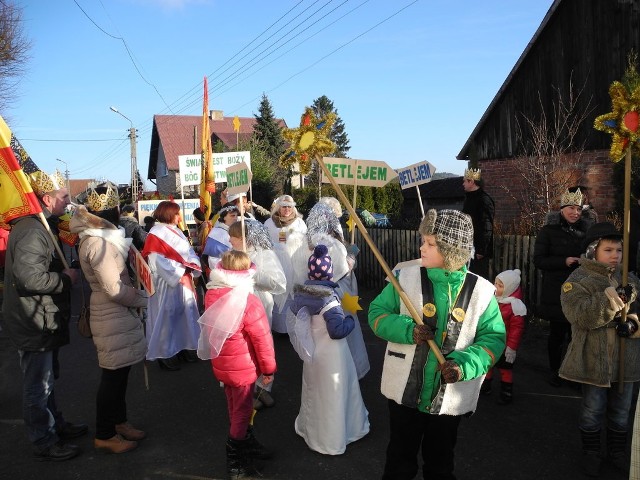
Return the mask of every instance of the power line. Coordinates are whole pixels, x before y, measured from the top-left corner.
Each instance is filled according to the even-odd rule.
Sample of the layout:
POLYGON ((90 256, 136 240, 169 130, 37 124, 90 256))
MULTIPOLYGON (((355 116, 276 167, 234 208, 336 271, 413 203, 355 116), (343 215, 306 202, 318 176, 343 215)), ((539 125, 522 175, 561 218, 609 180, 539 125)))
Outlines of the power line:
MULTIPOLYGON (((250 76, 254 75, 266 67, 333 25, 337 23, 369 1, 365 1, 323 27, 269 62, 257 68, 261 62, 291 42, 292 38, 277 46, 281 42, 328 5, 333 0, 330 0, 310 14, 242 65, 222 79, 210 89, 212 99, 233 88, 250 76), (257 69, 223 91, 217 91, 253 68, 257 69)), ((336 53, 405 10, 419 0, 414 0, 368 29, 346 42, 286 79, 272 88, 268 92, 274 91, 327 58, 336 53)), ((197 90, 202 88, 202 81, 199 84, 189 90, 170 105, 160 96, 169 112, 175 115, 179 114, 196 105, 202 100, 197 90), (175 113, 171 107, 177 110, 175 113)), ((286 23, 264 40, 252 48, 228 67, 212 78, 220 78, 234 66, 250 55, 301 16, 321 0, 317 0, 290 19, 286 23)), ((304 0, 300 1, 286 12, 238 51, 229 57, 216 71, 233 61, 237 57, 302 4, 304 0)), ((133 64, 141 77, 148 84, 153 86, 140 72, 124 39, 113 35, 101 28, 82 8, 76 0, 73 0, 89 20, 102 32, 112 38, 122 41, 133 64)), ((125 147, 124 139, 122 145, 117 146, 102 154, 99 158, 106 160, 119 153, 125 147)), ((146 121, 138 131, 141 136, 151 131, 153 121, 146 121)), ((346 0, 323 16, 323 20, 336 11, 350 0, 346 0)), ((257 100, 257 97, 230 111, 234 112, 257 100)))
POLYGON ((138 67, 137 63, 134 59, 131 51, 127 43, 123 37, 113 35, 105 30, 96 23, 87 13, 80 5, 76 0, 74 2, 86 17, 102 32, 106 35, 110 37, 121 41, 136 71, 142 80, 153 88, 157 94, 170 111, 171 110, 164 98, 159 91, 156 86, 156 85, 146 79, 138 67))

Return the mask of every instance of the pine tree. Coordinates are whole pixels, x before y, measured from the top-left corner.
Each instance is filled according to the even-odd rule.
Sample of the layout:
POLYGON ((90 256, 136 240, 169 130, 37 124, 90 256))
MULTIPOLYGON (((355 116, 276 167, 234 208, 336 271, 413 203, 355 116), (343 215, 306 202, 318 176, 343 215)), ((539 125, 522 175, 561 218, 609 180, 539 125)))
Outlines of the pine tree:
POLYGON ((347 133, 345 131, 345 125, 341 118, 339 117, 338 112, 333 103, 327 96, 323 95, 315 100, 314 101, 311 107, 318 118, 321 118, 332 112, 336 114, 336 120, 333 126, 330 134, 330 138, 336 145, 336 149, 330 156, 341 158, 348 158, 347 154, 350 149, 348 137, 347 133))
POLYGON ((282 135, 282 129, 274 115, 272 106, 267 96, 263 93, 261 101, 258 109, 259 115, 254 115, 256 122, 254 126, 254 134, 256 138, 262 145, 268 158, 275 161, 284 153, 285 145, 282 135))
MULTIPOLYGON (((350 148, 349 142, 344 123, 338 114, 338 112, 333 103, 327 96, 324 95, 315 99, 311 107, 317 118, 322 118, 332 112, 336 114, 336 119, 332 127, 329 137, 336 145, 336 150, 327 156, 342 158, 348 158, 347 154, 350 148)), ((309 183, 316 185, 320 188, 320 183, 321 173, 315 162, 312 171, 308 177, 309 183)))
POLYGON ((280 167, 278 162, 279 158, 285 151, 285 143, 282 134, 282 128, 279 124, 273 112, 273 109, 267 96, 263 93, 258 110, 259 115, 254 115, 256 122, 254 125, 254 138, 258 142, 263 153, 265 160, 271 164, 274 172, 273 184, 277 193, 282 193, 288 184, 290 189, 290 179, 293 174, 292 169, 284 169, 280 167))

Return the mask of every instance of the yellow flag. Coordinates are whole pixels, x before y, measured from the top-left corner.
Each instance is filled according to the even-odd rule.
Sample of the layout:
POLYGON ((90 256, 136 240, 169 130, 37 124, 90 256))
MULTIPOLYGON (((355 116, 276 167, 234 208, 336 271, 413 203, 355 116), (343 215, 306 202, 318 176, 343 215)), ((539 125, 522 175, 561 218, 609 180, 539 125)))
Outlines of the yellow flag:
POLYGON ((0 183, 2 190, 0 197, 0 225, 6 228, 9 221, 15 218, 41 212, 40 204, 23 170, 25 167, 29 173, 38 169, 12 134, 4 120, 0 115, 0 183), (16 151, 20 156, 16 156, 16 151))
POLYGON ((202 140, 201 157, 201 173, 200 196, 200 208, 204 214, 205 221, 201 233, 201 245, 204 245, 211 226, 209 219, 212 213, 212 194, 215 193, 215 181, 212 156, 211 137, 209 125, 208 86, 207 78, 205 75, 204 80, 203 111, 202 140))

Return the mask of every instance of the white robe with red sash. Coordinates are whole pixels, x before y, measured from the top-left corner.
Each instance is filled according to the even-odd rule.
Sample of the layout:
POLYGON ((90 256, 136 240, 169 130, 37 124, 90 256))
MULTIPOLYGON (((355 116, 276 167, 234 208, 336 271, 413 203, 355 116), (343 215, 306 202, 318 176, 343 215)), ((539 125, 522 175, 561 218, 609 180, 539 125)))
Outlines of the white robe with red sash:
POLYGON ((182 232, 175 226, 157 222, 147 237, 142 255, 146 258, 151 271, 155 289, 155 294, 149 298, 146 331, 148 345, 147 360, 154 360, 160 358, 169 358, 183 350, 197 350, 200 328, 198 322, 199 314, 192 277, 200 275, 200 261, 182 232))

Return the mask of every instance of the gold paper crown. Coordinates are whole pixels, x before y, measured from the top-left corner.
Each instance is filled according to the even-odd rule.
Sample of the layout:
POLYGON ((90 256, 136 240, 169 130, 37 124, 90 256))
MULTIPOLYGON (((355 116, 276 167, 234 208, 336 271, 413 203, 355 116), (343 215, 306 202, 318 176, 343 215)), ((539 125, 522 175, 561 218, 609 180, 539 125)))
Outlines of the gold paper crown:
POLYGON ((110 209, 119 205, 119 196, 117 190, 112 188, 110 185, 107 185, 106 193, 100 194, 96 192, 94 188, 92 188, 87 196, 85 203, 89 210, 96 212, 97 211, 102 211, 110 209))
POLYGON ((464 179, 477 181, 481 180, 481 170, 479 169, 475 169, 471 168, 469 169, 465 169, 464 175, 464 179))
POLYGON ((57 170, 50 175, 42 171, 37 171, 30 174, 29 179, 31 186, 35 194, 40 197, 44 195, 61 189, 66 187, 66 182, 64 176, 57 170))
POLYGON ((579 188, 574 192, 567 190, 562 194, 560 202, 560 208, 571 205, 582 206, 583 202, 583 195, 579 188))

